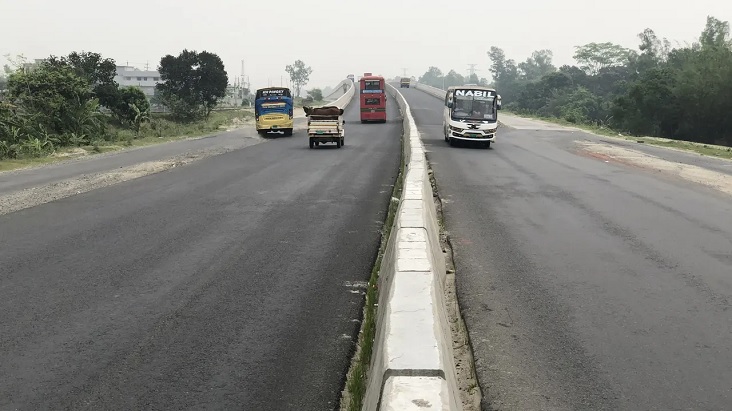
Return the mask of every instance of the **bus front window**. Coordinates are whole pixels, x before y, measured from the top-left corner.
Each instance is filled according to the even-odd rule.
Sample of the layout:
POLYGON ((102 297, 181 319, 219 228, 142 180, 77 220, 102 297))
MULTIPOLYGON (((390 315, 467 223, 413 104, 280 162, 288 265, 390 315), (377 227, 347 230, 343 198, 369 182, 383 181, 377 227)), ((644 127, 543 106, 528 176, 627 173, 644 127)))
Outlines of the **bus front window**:
POLYGON ((455 103, 452 114, 452 119, 457 120, 488 121, 495 121, 496 117, 495 107, 493 103, 493 97, 483 97, 473 98, 472 96, 460 97, 456 96, 455 103))

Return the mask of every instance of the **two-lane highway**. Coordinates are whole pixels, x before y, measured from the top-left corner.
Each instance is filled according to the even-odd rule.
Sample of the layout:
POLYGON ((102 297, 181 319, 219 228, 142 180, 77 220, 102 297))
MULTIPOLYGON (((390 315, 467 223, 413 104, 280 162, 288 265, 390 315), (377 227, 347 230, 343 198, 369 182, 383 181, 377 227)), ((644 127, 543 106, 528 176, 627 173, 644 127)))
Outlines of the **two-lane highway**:
MULTIPOLYGON (((490 149, 447 146, 442 135, 442 102, 419 90, 401 89, 411 107, 425 144, 444 206, 446 225, 454 247, 458 296, 470 335, 486 409, 507 410, 731 410, 732 403, 732 196, 658 171, 581 154, 575 140, 598 141, 602 138, 571 131, 500 129, 498 140, 490 149)), ((673 153, 673 157, 704 165, 697 155, 673 153)), ((706 160, 709 169, 728 170, 720 161, 706 160)))
POLYGON ((211 157, 182 167, 1 216, 0 221, 0 409, 175 409, 322 410, 335 408, 354 346, 363 300, 359 284, 367 281, 377 252, 381 228, 399 166, 401 123, 396 105, 390 105, 388 124, 359 124, 357 100, 346 111, 346 145, 338 150, 332 145, 310 150, 304 132, 211 157))

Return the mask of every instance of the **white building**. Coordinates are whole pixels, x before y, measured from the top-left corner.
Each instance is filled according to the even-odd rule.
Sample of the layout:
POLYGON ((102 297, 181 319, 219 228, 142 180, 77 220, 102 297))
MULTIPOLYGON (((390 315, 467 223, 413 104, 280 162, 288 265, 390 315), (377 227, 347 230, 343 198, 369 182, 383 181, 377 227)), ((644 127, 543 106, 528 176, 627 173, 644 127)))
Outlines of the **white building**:
POLYGON ((140 88, 148 98, 149 98, 155 95, 155 85, 161 82, 159 71, 140 70, 131 66, 117 66, 116 75, 114 79, 119 85, 121 87, 127 87, 134 86, 140 88))

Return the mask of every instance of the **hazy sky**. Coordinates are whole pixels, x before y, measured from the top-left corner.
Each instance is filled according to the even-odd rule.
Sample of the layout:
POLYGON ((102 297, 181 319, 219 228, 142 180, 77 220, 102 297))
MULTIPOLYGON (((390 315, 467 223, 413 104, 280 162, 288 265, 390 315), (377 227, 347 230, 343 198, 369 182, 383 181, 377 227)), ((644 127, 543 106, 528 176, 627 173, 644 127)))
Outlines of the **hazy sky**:
POLYGON ((469 62, 477 64, 478 75, 489 77, 487 51, 492 45, 503 48, 509 58, 523 62, 534 50, 547 48, 553 50, 555 65, 572 64, 573 47, 591 42, 609 41, 637 49, 637 34, 648 27, 672 41, 694 42, 704 26, 707 14, 727 22, 732 20, 732 1, 722 0, 620 0, 593 2, 588 0, 516 1, 458 0, 441 2, 426 0, 371 0, 358 3, 344 0, 273 0, 261 1, 131 0, 112 2, 93 0, 0 0, 0 55, 21 53, 31 59, 83 50, 98 52, 123 64, 155 68, 164 54, 178 54, 183 48, 216 52, 223 60, 230 78, 241 75, 241 60, 253 86, 279 85, 286 65, 300 58, 314 70, 307 88, 333 86, 351 72, 357 76, 368 71, 389 76, 401 75, 403 68, 418 78, 432 64, 447 72, 450 68, 466 75, 469 62))

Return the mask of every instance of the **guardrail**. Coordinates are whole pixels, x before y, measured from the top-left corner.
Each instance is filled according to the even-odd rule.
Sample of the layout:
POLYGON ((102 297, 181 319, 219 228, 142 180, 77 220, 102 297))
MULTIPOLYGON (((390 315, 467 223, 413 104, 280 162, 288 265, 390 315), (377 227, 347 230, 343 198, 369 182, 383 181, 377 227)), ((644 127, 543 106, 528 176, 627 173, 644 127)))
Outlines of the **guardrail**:
POLYGON ((445 258, 439 242, 439 227, 424 147, 408 104, 399 91, 391 85, 387 86, 403 114, 405 170, 404 189, 393 227, 380 268, 379 285, 379 300, 373 358, 370 365, 364 410, 397 410, 424 407, 434 410, 462 410, 452 344, 452 338, 444 296, 446 277, 445 258))

